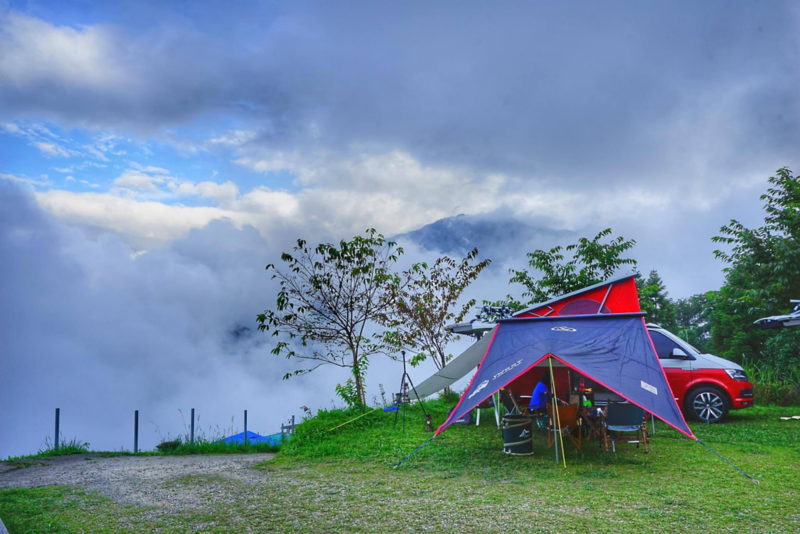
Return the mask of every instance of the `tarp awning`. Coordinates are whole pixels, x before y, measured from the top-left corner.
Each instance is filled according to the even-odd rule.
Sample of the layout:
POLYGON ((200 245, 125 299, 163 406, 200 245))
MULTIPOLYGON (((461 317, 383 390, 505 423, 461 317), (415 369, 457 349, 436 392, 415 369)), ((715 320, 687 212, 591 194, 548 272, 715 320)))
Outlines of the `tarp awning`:
POLYGON ((548 317, 529 319, 513 319, 502 321, 489 337, 490 342, 478 369, 456 408, 444 424, 437 429, 438 434, 500 389, 548 357, 554 358, 644 409, 691 438, 696 439, 685 421, 672 393, 648 333, 641 313, 623 313, 561 317, 548 317))
POLYGON ((419 399, 424 398, 444 389, 465 376, 473 370, 481 361, 486 353, 490 343, 494 329, 472 345, 463 353, 449 362, 446 366, 432 375, 421 383, 416 389, 419 399))

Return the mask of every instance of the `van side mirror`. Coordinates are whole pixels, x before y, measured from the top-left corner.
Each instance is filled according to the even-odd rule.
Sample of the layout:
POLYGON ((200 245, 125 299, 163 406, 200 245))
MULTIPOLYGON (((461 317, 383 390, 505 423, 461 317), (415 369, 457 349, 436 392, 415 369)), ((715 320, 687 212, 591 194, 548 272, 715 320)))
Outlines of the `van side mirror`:
POLYGON ((693 359, 686 352, 681 349, 676 347, 670 352, 670 358, 676 359, 680 359, 684 360, 693 359))

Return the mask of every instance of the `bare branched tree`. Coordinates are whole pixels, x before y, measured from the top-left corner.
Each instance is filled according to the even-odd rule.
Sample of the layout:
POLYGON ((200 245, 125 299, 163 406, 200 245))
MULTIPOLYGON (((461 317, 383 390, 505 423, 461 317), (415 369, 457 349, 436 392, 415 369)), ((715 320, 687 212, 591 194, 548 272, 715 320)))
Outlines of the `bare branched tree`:
POLYGON ((478 249, 472 249, 460 263, 447 256, 440 257, 430 268, 424 263, 415 264, 405 275, 410 282, 399 291, 395 311, 391 325, 392 329, 384 334, 385 341, 399 348, 407 348, 416 352, 410 363, 415 366, 430 357, 438 369, 443 368, 452 357, 446 352, 446 348, 456 335, 444 328, 449 324, 461 322, 475 304, 474 299, 459 305, 459 301, 463 292, 492 261, 488 259, 475 263, 478 253, 478 249))

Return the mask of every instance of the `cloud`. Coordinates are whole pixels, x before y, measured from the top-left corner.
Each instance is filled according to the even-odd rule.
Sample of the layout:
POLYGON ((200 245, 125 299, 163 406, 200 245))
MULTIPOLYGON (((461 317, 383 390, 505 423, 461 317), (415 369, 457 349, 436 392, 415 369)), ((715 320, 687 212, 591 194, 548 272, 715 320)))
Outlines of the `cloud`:
POLYGON ((48 180, 46 175, 42 175, 42 180, 37 180, 30 178, 4 173, 0 173, 0 180, 5 180, 10 182, 14 182, 34 186, 49 186, 53 184, 48 180))
POLYGON ((161 185, 167 181, 168 177, 163 176, 159 173, 154 174, 140 171, 134 169, 130 169, 123 172, 124 173, 114 180, 113 184, 117 187, 149 192, 160 191, 161 185))
POLYGON ((34 142, 33 145, 37 148, 44 154, 50 156, 65 157, 69 157, 73 154, 68 150, 58 145, 52 143, 40 142, 34 142))
POLYGON ((330 370, 285 383, 280 377, 294 365, 269 353, 269 337, 254 331, 255 317, 275 296, 263 269, 276 253, 251 226, 237 229, 222 220, 195 231, 168 247, 139 254, 108 232, 91 237, 80 229, 68 227, 37 207, 32 196, 0 183, 0 305, 0 336, 3 340, 3 356, 0 360, 0 406, 0 428, 14 428, 14 432, 0 432, 0 457, 34 452, 52 432, 52 409, 60 406, 64 436, 88 440, 94 449, 131 448, 130 423, 134 409, 141 410, 141 446, 152 448, 158 437, 150 420, 159 426, 162 435, 184 432, 178 409, 198 408, 204 431, 211 425, 229 427, 232 414, 241 429, 240 411, 250 408, 250 428, 264 432, 277 432, 280 422, 293 414, 300 415, 299 406, 327 406, 335 383, 346 373, 330 370))

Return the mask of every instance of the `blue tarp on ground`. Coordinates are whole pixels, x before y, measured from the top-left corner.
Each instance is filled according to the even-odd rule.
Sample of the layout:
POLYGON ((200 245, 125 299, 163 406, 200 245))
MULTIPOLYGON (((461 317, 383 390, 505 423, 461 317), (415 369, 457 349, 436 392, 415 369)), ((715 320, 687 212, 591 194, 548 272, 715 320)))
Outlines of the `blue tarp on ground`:
POLYGON ((696 439, 687 425, 671 391, 646 328, 642 313, 600 315, 501 320, 482 362, 456 408, 443 425, 437 430, 438 434, 518 376, 551 357, 570 367, 653 414, 689 437, 696 439))
MULTIPOLYGON (((248 442, 253 443, 261 443, 259 442, 269 443, 273 445, 279 445, 282 441, 282 436, 280 433, 267 436, 262 436, 248 430, 247 435, 248 442)), ((227 444, 236 443, 244 443, 244 432, 227 437, 219 441, 223 441, 227 444)))

